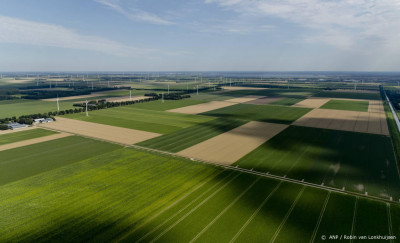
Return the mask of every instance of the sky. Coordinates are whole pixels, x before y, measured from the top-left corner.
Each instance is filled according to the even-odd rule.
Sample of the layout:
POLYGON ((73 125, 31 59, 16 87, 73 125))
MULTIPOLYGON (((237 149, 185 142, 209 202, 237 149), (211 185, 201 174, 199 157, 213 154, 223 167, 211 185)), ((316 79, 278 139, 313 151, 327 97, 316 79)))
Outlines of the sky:
POLYGON ((400 1, 396 0, 167 0, 0 0, 0 71, 265 71, 400 71, 400 1))

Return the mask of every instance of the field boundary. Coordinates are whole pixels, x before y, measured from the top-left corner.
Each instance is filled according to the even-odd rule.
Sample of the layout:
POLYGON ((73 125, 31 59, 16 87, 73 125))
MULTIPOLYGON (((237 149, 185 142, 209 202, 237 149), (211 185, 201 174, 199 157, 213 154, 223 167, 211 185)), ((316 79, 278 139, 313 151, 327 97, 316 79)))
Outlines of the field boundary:
MULTIPOLYGON (((256 171, 249 169, 241 168, 237 166, 228 165, 211 162, 203 160, 195 159, 189 157, 183 156, 173 153, 159 150, 140 146, 136 145, 129 145, 98 138, 76 134, 76 135, 96 140, 110 143, 119 145, 128 148, 132 148, 144 151, 176 157, 187 159, 194 162, 202 163, 226 169, 264 177, 281 181, 289 182, 291 183, 308 186, 314 188, 321 189, 342 194, 369 199, 370 200, 400 205, 400 201, 395 201, 388 199, 373 196, 355 192, 348 191, 344 191, 341 189, 334 188, 323 185, 320 185, 294 179, 289 178, 256 171)), ((58 131, 53 129, 45 128, 49 130, 58 131)))

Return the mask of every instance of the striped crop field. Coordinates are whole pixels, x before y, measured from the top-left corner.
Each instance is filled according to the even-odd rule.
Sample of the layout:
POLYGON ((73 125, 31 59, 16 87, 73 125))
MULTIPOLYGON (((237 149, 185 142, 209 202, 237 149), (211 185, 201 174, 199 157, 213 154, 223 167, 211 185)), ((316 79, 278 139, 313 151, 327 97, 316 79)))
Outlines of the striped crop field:
POLYGON ((347 92, 339 92, 325 91, 321 91, 312 96, 316 97, 335 98, 360 99, 375 100, 381 100, 381 97, 379 93, 367 93, 347 92))
POLYGON ((213 166, 165 155, 160 155, 127 148, 123 148, 88 158, 39 174, 0 186, 0 241, 52 242, 61 240, 67 242, 243 242, 322 242, 322 236, 334 234, 354 234, 395 235, 399 233, 399 220, 400 206, 320 189, 213 166))
POLYGON ((212 116, 224 118, 229 119, 239 119, 256 121, 278 123, 285 124, 289 124, 296 120, 310 111, 311 109, 306 108, 288 107, 268 105, 239 104, 235 105, 202 113, 202 115, 212 116))
POLYGON ((400 180, 390 138, 386 136, 324 129, 291 126, 238 161, 233 165, 276 175, 318 184, 323 184, 327 186, 370 195, 396 200, 400 200, 400 180))
POLYGON ((247 122, 243 120, 228 119, 218 118, 217 119, 206 122, 187 128, 168 134, 145 141, 137 144, 137 145, 160 150, 171 152, 178 152, 182 150, 197 144, 211 138, 228 131, 240 126, 247 122))
POLYGON ((119 148, 119 146, 111 144, 75 136, 69 136, 71 137, 62 138, 50 141, 35 144, 3 151, 0 152, 0 185, 2 185, 26 178, 67 165, 91 157, 95 154, 102 154, 119 148))
POLYGON ((128 108, 146 109, 151 110, 164 111, 172 109, 174 109, 187 106, 199 104, 207 102, 207 101, 202 100, 194 99, 189 98, 191 99, 173 100, 164 100, 164 103, 162 103, 162 100, 157 100, 148 102, 138 103, 137 103, 132 106, 125 106, 128 108))
POLYGON ((213 118, 205 116, 200 116, 184 114, 180 114, 162 111, 139 109, 135 108, 133 104, 131 107, 126 106, 122 107, 93 111, 89 112, 89 117, 85 116, 85 113, 77 113, 64 116, 68 118, 91 122, 115 126, 152 132, 164 134, 170 133, 181 129, 196 125, 200 123, 212 120, 213 118))
POLYGON ((271 104, 269 105, 276 105, 291 106, 297 103, 302 101, 303 100, 305 99, 303 98, 284 98, 284 99, 269 103, 271 104))
POLYGON ((30 130, 23 131, 13 132, 15 133, 1 134, 0 137, 0 145, 2 145, 21 141, 40 137, 56 134, 57 132, 41 129, 32 129, 30 130))

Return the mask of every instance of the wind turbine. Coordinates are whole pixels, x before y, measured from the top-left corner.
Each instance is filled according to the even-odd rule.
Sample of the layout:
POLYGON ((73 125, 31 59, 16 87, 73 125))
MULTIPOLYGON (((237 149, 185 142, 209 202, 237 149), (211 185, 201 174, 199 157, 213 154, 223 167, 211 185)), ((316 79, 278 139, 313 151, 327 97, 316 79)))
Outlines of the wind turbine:
POLYGON ((164 93, 162 91, 162 103, 164 103, 164 93))
POLYGON ((132 93, 130 89, 130 100, 132 100, 132 93))
POLYGON ((199 93, 198 85, 197 86, 197 97, 199 93))
POLYGON ((86 115, 88 118, 88 100, 86 100, 86 115))
POLYGON ((60 111, 59 102, 59 98, 57 93, 57 110, 60 111))

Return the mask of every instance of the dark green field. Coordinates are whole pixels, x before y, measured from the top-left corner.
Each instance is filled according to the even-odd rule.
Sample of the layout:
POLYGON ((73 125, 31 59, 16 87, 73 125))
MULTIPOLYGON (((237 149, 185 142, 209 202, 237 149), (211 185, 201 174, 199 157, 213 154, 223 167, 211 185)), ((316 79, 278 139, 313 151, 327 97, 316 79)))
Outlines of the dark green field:
POLYGON ((213 116, 218 117, 229 119, 239 119, 256 121, 289 124, 296 120, 311 110, 306 108, 286 107, 280 106, 264 105, 239 104, 203 113, 201 115, 213 116))
POLYGON ((312 96, 317 97, 335 98, 339 98, 358 99, 379 100, 381 100, 381 97, 379 93, 367 93, 347 92, 340 92, 326 91, 323 91, 319 92, 312 96))
POLYGON ((41 129, 34 129, 32 130, 20 131, 13 133, 6 134, 0 135, 0 145, 2 145, 16 142, 25 140, 30 139, 56 134, 57 132, 41 129))
POLYGON ((207 122, 203 123, 171 133, 142 142, 137 145, 151 148, 171 152, 178 152, 182 150, 197 144, 211 138, 235 128, 242 125, 247 122, 243 120, 225 119, 221 118, 207 122))
POLYGON ((291 126, 235 163, 240 167, 246 168, 277 175, 318 184, 324 183, 324 185, 345 190, 377 196, 387 198, 393 197, 396 202, 400 197, 400 181, 390 139, 386 136, 330 130, 291 126))
POLYGON ((353 111, 368 112, 369 102, 367 101, 358 101, 338 100, 330 100, 322 106, 319 108, 323 109, 327 109, 344 110, 353 111))
POLYGON ((276 105, 291 106, 305 99, 303 98, 284 98, 284 99, 269 103, 271 105, 276 105))
POLYGON ((127 106, 109 109, 94 111, 89 112, 89 116, 87 118, 84 113, 77 113, 65 116, 66 118, 70 118, 80 120, 97 123, 134 129, 158 133, 164 134, 169 133, 204 122, 212 120, 214 118, 209 117, 175 113, 162 111, 139 109, 135 108, 135 104, 131 106, 127 106))

